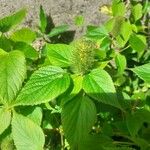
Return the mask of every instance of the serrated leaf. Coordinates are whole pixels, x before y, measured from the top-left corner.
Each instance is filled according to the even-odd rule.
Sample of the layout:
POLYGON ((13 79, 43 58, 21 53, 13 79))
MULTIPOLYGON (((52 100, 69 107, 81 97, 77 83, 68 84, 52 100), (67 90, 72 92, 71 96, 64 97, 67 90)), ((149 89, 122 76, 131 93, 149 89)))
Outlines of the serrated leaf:
POLYGON ((132 69, 131 70, 135 73, 143 80, 147 83, 150 84, 150 63, 140 66, 136 67, 132 69))
POLYGON ((39 57, 38 53, 39 52, 35 49, 30 45, 26 43, 22 42, 16 42, 15 44, 14 42, 13 49, 22 51, 24 53, 25 57, 31 59, 35 60, 38 59, 38 55, 39 57))
POLYGON ((92 101, 92 100, 85 96, 81 95, 77 95, 77 96, 63 106, 62 111, 62 122, 65 135, 68 141, 73 149, 78 149, 82 141, 85 140, 90 131, 96 120, 96 109, 94 104, 92 101))
POLYGON ((45 142, 45 138, 44 134, 42 130, 38 125, 28 118, 23 116, 16 113, 13 114, 12 125, 12 132, 15 145, 17 149, 18 150, 26 150, 28 147, 28 150, 42 150, 45 142))
POLYGON ((6 110, 2 108, 0 108, 0 133, 1 135, 10 124, 11 120, 11 112, 8 110, 6 110))
POLYGON ((83 88, 86 93, 90 96, 96 100, 100 102, 114 106, 118 108, 120 108, 120 104, 119 103, 116 95, 116 91, 112 80, 110 76, 105 70, 99 69, 93 69, 87 76, 86 74, 83 80, 83 88))
POLYGON ((52 65, 63 67, 68 67, 70 65, 72 56, 72 47, 68 45, 64 44, 47 44, 46 48, 47 52, 47 56, 52 65))
POLYGON ((42 32, 45 32, 47 25, 47 18, 42 6, 40 6, 40 15, 39 13, 40 21, 40 25, 39 25, 42 32))
POLYGON ((21 9, 21 10, 9 16, 5 17, 1 19, 0 20, 0 31, 3 32, 3 33, 8 31, 13 27, 18 24, 25 18, 26 14, 26 9, 21 9))
POLYGON ((144 51, 144 48, 145 50, 147 43, 146 45, 146 40, 145 36, 139 35, 133 33, 130 37, 129 42, 131 46, 132 49, 138 52, 140 52, 144 51))
POLYGON ((19 94, 15 102, 15 105, 34 105, 44 103, 49 101, 55 98, 65 92, 69 86, 70 82, 70 80, 69 76, 64 70, 59 67, 51 66, 45 66, 47 67, 43 67, 33 73, 33 74, 27 83, 23 88, 19 94))
POLYGON ((36 38, 36 33, 29 28, 23 28, 14 32, 13 33, 10 37, 13 41, 18 42, 24 42, 29 44, 33 42, 36 38))
POLYGON ((0 85, 1 89, 0 90, 0 94, 2 99, 2 103, 7 104, 8 104, 15 99, 16 95, 20 89, 24 80, 26 76, 26 67, 24 55, 19 51, 12 51, 8 53, 2 50, 0 50, 0 85))
POLYGON ((50 38, 54 36, 56 36, 62 33, 67 31, 69 27, 68 25, 63 25, 55 27, 54 27, 48 35, 50 38))
POLYGON ((139 3, 135 5, 134 5, 131 10, 133 17, 135 22, 141 18, 143 14, 142 15, 143 11, 142 13, 143 9, 142 11, 143 8, 141 4, 139 3))
POLYGON ((112 5, 112 10, 113 16, 125 16, 126 8, 125 3, 120 0, 113 0, 112 5))
POLYGON ((119 53, 118 53, 115 58, 115 60, 118 72, 118 75, 122 75, 125 69, 127 64, 126 57, 123 55, 119 53))

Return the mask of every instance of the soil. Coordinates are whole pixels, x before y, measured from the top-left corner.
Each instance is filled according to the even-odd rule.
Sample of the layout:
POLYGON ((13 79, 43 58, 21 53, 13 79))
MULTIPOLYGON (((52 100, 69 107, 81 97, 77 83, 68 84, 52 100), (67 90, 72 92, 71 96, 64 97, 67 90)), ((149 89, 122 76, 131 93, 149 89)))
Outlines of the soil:
MULTIPOLYGON (((26 19, 25 24, 32 27, 36 26, 38 24, 38 20, 39 8, 41 4, 48 15, 51 16, 53 21, 55 25, 68 24, 70 25, 73 30, 75 29, 74 22, 74 17, 78 15, 82 15, 85 17, 86 21, 85 26, 88 24, 92 24, 97 25, 102 23, 106 20, 107 16, 103 14, 100 13, 99 8, 101 6, 105 4, 108 4, 112 1, 110 0, 0 0, 0 18, 24 7, 26 7, 28 10, 28 15, 26 19)), ((82 32, 81 31, 77 31, 76 36, 80 36, 82 32)))

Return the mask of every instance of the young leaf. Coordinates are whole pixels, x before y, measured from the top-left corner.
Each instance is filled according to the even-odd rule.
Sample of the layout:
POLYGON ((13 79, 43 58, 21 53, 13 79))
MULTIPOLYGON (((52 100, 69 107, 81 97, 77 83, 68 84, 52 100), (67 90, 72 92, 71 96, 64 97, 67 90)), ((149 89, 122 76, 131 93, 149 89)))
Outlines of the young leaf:
POLYGON ((25 57, 30 59, 34 60, 38 59, 38 53, 36 49, 35 49, 30 45, 26 43, 22 42, 16 42, 15 44, 14 42, 13 49, 22 51, 24 53, 25 57))
POLYGON ((34 72, 30 79, 27 83, 23 88, 19 94, 15 102, 15 105, 34 105, 44 103, 49 101, 55 98, 67 90, 68 86, 69 88, 70 80, 69 75, 62 69, 60 67, 50 66, 45 66, 47 67, 43 67, 38 70, 34 72))
POLYGON ((116 66, 117 66, 118 74, 119 75, 123 74, 124 71, 126 67, 126 63, 127 64, 125 56, 120 54, 121 53, 118 53, 115 58, 116 66))
POLYGON ((142 79, 149 84, 150 84, 150 63, 140 66, 136 67, 132 69, 131 70, 135 73, 142 79))
POLYGON ((77 96, 63 106, 62 113, 62 122, 65 135, 73 150, 74 149, 78 149, 82 141, 85 140, 90 131, 96 120, 96 109, 94 104, 92 100, 85 96, 81 95, 77 95, 77 96))
POLYGON ((126 8, 125 4, 123 4, 125 3, 120 0, 113 0, 112 5, 112 10, 113 16, 125 16, 126 8))
POLYGON ((43 32, 44 33, 46 29, 47 25, 47 18, 42 6, 40 6, 40 15, 39 13, 40 21, 40 26, 41 32, 43 32))
POLYGON ((36 37, 36 33, 29 28, 23 28, 21 29, 16 31, 12 34, 10 38, 14 41, 17 42, 24 42, 29 44, 33 42, 34 41, 36 37))
POLYGON ((50 38, 54 36, 56 36, 62 33, 67 31, 69 27, 68 25, 60 25, 62 26, 58 26, 52 29, 50 33, 48 35, 50 38))
POLYGON ((84 23, 84 17, 81 15, 77 16, 75 18, 75 25, 80 26, 82 26, 84 23))
POLYGON ((0 90, 0 94, 2 98, 3 103, 8 104, 15 99, 17 92, 19 91, 26 76, 26 67, 24 55, 19 51, 12 51, 8 53, 2 50, 0 50, 0 78, 0 85, 1 89, 0 90))
POLYGON ((47 44, 46 48, 47 52, 47 57, 48 55, 49 61, 50 61, 52 65, 63 67, 67 67, 70 66, 71 59, 72 55, 72 47, 68 45, 62 44, 47 44))
POLYGON ((38 125, 28 118, 16 113, 13 114, 12 125, 12 132, 15 145, 18 150, 26 150, 28 148, 30 150, 42 150, 45 142, 45 139, 44 134, 42 130, 38 125))
POLYGON ((3 33, 8 31, 13 27, 18 24, 25 18, 26 14, 26 9, 21 9, 21 10, 9 16, 5 17, 1 19, 0 20, 0 31, 3 32, 3 33))
POLYGON ((144 48, 145 50, 147 43, 146 45, 146 40, 145 36, 139 35, 137 35, 133 33, 130 37, 129 42, 131 46, 132 49, 138 52, 140 52, 144 51, 144 48))
POLYGON ((143 14, 142 13, 142 5, 139 3, 133 6, 131 12, 132 10, 132 14, 134 18, 134 20, 135 22, 141 18, 143 14))
POLYGON ((2 108, 0 108, 0 134, 2 134, 6 128, 10 125, 11 119, 11 112, 6 110, 2 108))
POLYGON ((120 105, 117 98, 115 88, 112 80, 109 74, 105 71, 101 69, 94 69, 87 76, 86 74, 83 80, 83 88, 86 93, 90 96, 96 100, 101 102, 107 104, 120 108, 120 105))

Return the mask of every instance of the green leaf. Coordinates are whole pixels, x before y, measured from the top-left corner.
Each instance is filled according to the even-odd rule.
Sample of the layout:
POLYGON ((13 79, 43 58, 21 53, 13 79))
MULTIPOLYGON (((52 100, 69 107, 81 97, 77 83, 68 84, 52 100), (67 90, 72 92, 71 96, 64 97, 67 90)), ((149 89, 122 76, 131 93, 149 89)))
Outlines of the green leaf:
POLYGON ((69 27, 68 25, 60 25, 62 26, 58 26, 52 29, 50 33, 48 35, 50 38, 54 36, 56 36, 62 33, 67 31, 69 27))
POLYGON ((125 69, 127 64, 126 57, 123 55, 119 53, 118 53, 115 58, 115 60, 118 72, 118 75, 122 75, 125 69))
POLYGON ((84 17, 81 15, 79 15, 75 17, 75 25, 80 26, 82 26, 84 23, 84 17))
POLYGON ((22 42, 16 42, 13 47, 13 49, 22 51, 24 53, 25 57, 31 59, 35 60, 38 59, 38 51, 35 49, 30 45, 26 43, 22 42))
POLYGON ((123 1, 122 3, 121 0, 113 0, 112 5, 112 10, 113 16, 125 16, 126 8, 126 7, 123 1))
POLYGON ((85 96, 81 95, 77 95, 77 96, 63 106, 62 111, 62 122, 65 135, 73 150, 74 149, 78 149, 82 141, 86 139, 87 136, 90 131, 96 120, 96 109, 94 104, 92 100, 85 96))
POLYGON ((62 103, 63 104, 64 104, 69 101, 73 98, 78 94, 79 94, 79 93, 82 89, 82 85, 83 77, 79 75, 73 75, 72 78, 73 83, 73 87, 72 88, 70 92, 69 90, 69 95, 67 90, 63 96, 62 94, 62 101, 61 99, 62 103))
POLYGON ((28 148, 30 150, 43 150, 44 142, 45 144, 45 139, 44 134, 41 128, 31 120, 28 118, 23 116, 16 113, 13 114, 12 125, 12 132, 15 145, 17 149, 18 150, 26 150, 28 148))
POLYGON ((26 67, 24 55, 19 51, 12 51, 8 53, 0 49, 0 78, 0 85, 1 89, 0 90, 0 94, 2 98, 2 103, 7 104, 8 104, 15 99, 16 95, 20 89, 24 80, 26 76, 26 67))
POLYGON ((128 129, 131 135, 131 136, 135 137, 138 133, 138 132, 142 126, 144 122, 150 123, 150 118, 149 120, 150 116, 150 112, 143 109, 139 110, 138 110, 133 114, 131 114, 127 115, 126 121, 128 129))
POLYGON ((86 36, 89 38, 94 39, 98 40, 96 39, 101 39, 109 35, 108 34, 108 33, 105 27, 103 26, 88 26, 87 29, 86 36))
POLYGON ((100 102, 114 106, 120 108, 120 104, 119 103, 116 95, 116 91, 112 80, 110 76, 105 70, 99 69, 94 69, 87 76, 86 74, 83 80, 83 88, 86 93, 90 96, 96 100, 100 102))
POLYGON ((132 69, 131 70, 135 73, 143 80, 149 84, 150 84, 150 63, 140 66, 136 67, 132 69))
POLYGON ((123 25, 125 21, 124 17, 121 16, 117 16, 117 18, 116 16, 113 24, 113 27, 111 32, 112 34, 115 38, 121 34, 121 30, 125 30, 123 29, 123 25))
POLYGON ((40 107, 27 106, 25 107, 24 105, 22 108, 21 106, 18 112, 27 117, 40 126, 41 125, 42 117, 42 108, 40 107))
POLYGON ((142 126, 143 122, 142 123, 141 118, 138 117, 140 116, 133 115, 129 114, 131 115, 128 115, 126 121, 129 132, 131 135, 131 136, 135 137, 133 136, 136 136, 139 130, 142 126))
POLYGON ((44 11, 42 6, 40 6, 40 15, 39 13, 40 21, 40 26, 39 24, 41 31, 41 32, 45 32, 46 31, 47 23, 47 17, 44 11))
POLYGON ((0 48, 8 52, 12 50, 13 48, 13 42, 5 36, 4 35, 0 37, 0 48))
POLYGON ((10 124, 11 120, 11 112, 2 108, 0 108, 0 133, 1 135, 10 124))
POLYGON ((89 135, 86 137, 86 141, 85 139, 82 144, 79 145, 79 150, 106 150, 104 149, 105 145, 107 148, 108 146, 114 148, 112 139, 108 137, 101 134, 97 134, 99 135, 89 135))
POLYGON ((70 66, 72 55, 72 47, 68 45, 62 44, 47 44, 46 48, 47 52, 47 57, 48 55, 49 61, 50 61, 52 65, 63 67, 67 67, 70 66))
POLYGON ((47 67, 43 67, 38 70, 34 72, 30 79, 27 83, 23 88, 19 94, 15 102, 15 105, 34 105, 44 103, 49 101, 55 98, 65 92, 68 88, 70 83, 70 79, 68 74, 62 69, 60 67, 50 66, 45 66, 47 67))
POLYGON ((18 24, 25 18, 26 14, 26 9, 21 9, 21 10, 9 16, 5 17, 1 19, 0 20, 0 31, 4 33, 5 32, 9 31, 10 29, 18 24))
POLYGON ((143 9, 142 11, 142 6, 139 2, 138 4, 134 5, 131 10, 133 17, 135 22, 141 18, 143 14, 142 15, 143 11, 142 13, 143 9))
POLYGON ((118 43, 120 47, 124 47, 128 40, 129 40, 130 36, 132 33, 132 27, 130 23, 128 22, 123 22, 122 26, 121 24, 120 34, 116 37, 117 43, 118 43))
POLYGON ((29 28, 22 28, 22 29, 15 31, 10 37, 13 41, 18 42, 24 42, 29 44, 33 42, 36 38, 36 33, 29 28))
POLYGON ((131 46, 132 49, 138 52, 140 52, 144 51, 144 48, 145 50, 147 43, 146 45, 146 40, 145 36, 139 35, 133 33, 130 37, 129 42, 131 46))

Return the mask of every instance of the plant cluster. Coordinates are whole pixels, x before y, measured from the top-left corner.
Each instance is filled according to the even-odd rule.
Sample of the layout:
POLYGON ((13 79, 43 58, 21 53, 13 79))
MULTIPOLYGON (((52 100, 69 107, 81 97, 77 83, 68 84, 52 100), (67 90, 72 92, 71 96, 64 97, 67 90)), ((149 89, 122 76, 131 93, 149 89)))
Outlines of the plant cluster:
MULTIPOLYGON (((85 34, 79 39, 71 41, 66 39, 71 37, 67 34, 69 31, 68 25, 55 26, 51 27, 42 6, 40 9, 39 17, 40 19, 38 28, 32 29, 28 27, 16 28, 26 16, 26 8, 8 16, 0 19, 0 150, 43 150, 106 150, 150 150, 150 52, 150 48, 149 44, 150 36, 149 20, 150 4, 148 0, 142 1, 130 0, 132 1, 112 0, 112 5, 100 7, 100 11, 108 14, 110 19, 100 26, 89 25, 85 34)), ((84 19, 82 15, 75 18, 75 23, 79 29, 84 25, 84 19)))

